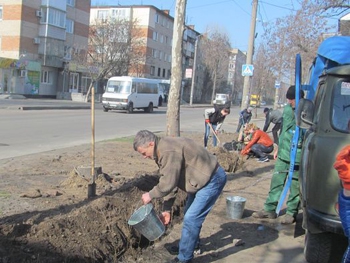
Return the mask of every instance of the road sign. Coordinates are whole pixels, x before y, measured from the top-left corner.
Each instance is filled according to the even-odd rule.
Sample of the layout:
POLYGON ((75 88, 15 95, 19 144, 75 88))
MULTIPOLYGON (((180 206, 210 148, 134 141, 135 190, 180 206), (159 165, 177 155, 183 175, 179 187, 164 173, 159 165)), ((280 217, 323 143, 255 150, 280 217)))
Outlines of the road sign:
POLYGON ((275 82, 275 87, 276 89, 280 88, 280 82, 276 81, 275 82))
POLYGON ((250 64, 243 64, 242 67, 242 76, 253 76, 253 74, 254 66, 250 64))
POLYGON ((187 68, 185 71, 185 78, 188 78, 186 79, 191 78, 192 78, 192 69, 191 68, 187 68))

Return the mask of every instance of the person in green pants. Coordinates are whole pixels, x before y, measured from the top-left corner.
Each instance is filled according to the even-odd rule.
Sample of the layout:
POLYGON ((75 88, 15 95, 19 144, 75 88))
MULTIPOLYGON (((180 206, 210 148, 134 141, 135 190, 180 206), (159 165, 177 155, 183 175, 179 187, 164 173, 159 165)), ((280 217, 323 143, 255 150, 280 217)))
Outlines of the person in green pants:
MULTIPOLYGON (((282 120, 282 127, 279 142, 278 151, 275 151, 274 158, 276 161, 273 175, 271 180, 269 193, 264 205, 264 209, 253 213, 252 216, 256 218, 268 218, 275 219, 277 216, 275 211, 289 173, 290 165, 290 154, 293 136, 296 128, 295 115, 294 113, 295 109, 295 85, 289 87, 286 96, 288 104, 284 108, 282 120)), ((299 136, 299 138, 291 186, 287 202, 287 210, 285 215, 280 218, 280 223, 285 224, 290 224, 294 223, 298 213, 299 201, 299 184, 298 180, 299 174, 299 166, 301 154, 302 136, 299 136)), ((304 98, 304 93, 301 89, 300 94, 300 98, 304 98)))

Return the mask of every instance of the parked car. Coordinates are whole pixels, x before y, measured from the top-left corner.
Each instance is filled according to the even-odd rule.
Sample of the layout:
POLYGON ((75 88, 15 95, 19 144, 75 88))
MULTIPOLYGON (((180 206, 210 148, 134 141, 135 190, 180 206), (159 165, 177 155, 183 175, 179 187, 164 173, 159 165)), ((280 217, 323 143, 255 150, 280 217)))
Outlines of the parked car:
POLYGON ((266 102, 264 101, 260 101, 260 106, 266 106, 266 102))
POLYGON ((231 101, 229 99, 229 95, 227 94, 218 94, 220 93, 216 94, 214 101, 213 99, 213 104, 216 105, 226 105, 230 106, 231 105, 231 101))

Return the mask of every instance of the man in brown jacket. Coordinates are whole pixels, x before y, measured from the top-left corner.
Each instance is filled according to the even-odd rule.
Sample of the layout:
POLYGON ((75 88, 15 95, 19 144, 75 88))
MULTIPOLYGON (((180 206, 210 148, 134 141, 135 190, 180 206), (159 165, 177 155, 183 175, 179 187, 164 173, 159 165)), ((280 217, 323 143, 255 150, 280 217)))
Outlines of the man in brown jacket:
POLYGON ((139 152, 145 158, 153 159, 159 167, 160 178, 158 184, 149 192, 142 194, 142 200, 144 204, 150 203, 152 199, 164 197, 163 223, 166 224, 170 223, 171 208, 174 202, 178 188, 188 193, 187 197, 181 237, 179 244, 179 249, 178 256, 170 262, 178 262, 187 263, 192 261, 194 249, 199 241, 199 236, 203 222, 221 193, 226 181, 226 174, 223 168, 219 165, 216 157, 210 153, 203 147, 199 145, 190 139, 181 137, 158 137, 153 133, 147 130, 141 130, 136 134, 133 145, 135 151, 139 152))

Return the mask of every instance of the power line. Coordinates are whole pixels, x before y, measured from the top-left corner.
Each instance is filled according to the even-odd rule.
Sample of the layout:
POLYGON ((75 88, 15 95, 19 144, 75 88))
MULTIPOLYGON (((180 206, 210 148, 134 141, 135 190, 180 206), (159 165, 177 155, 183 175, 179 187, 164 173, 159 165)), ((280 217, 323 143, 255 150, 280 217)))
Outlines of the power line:
POLYGON ((298 11, 293 8, 284 7, 279 5, 272 4, 264 1, 260 1, 260 3, 261 3, 272 6, 283 9, 295 12, 298 11))
POLYGON ((234 1, 232 0, 226 0, 224 1, 219 2, 204 4, 205 5, 200 5, 191 7, 187 7, 187 9, 192 9, 204 7, 208 6, 215 5, 219 4, 234 1))

